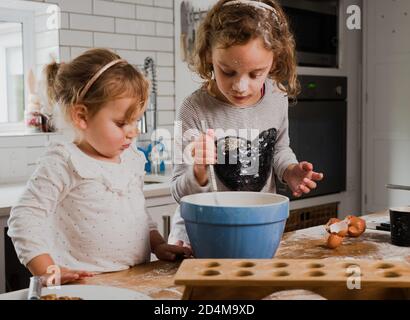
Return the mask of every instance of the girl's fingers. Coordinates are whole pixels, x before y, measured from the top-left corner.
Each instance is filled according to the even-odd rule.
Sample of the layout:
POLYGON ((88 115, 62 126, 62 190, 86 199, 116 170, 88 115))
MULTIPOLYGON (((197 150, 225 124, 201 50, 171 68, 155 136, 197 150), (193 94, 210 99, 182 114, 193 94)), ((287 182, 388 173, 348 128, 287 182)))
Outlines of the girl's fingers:
POLYGON ((178 241, 174 244, 177 246, 178 246, 182 247, 184 244, 185 243, 181 240, 176 240, 178 241))
POLYGON ((324 176, 323 173, 321 173, 313 172, 312 175, 311 179, 317 181, 318 181, 322 180, 324 176))
POLYGON ((63 274, 61 277, 61 284, 70 283, 68 282, 73 282, 80 279, 80 278, 79 274, 75 273, 74 273, 68 272, 70 273, 63 274))
POLYGON ((164 252, 163 257, 164 260, 174 261, 176 258, 176 254, 175 254, 171 252, 164 252))
POLYGON ((214 150, 197 150, 195 158, 195 163, 198 164, 215 164, 217 158, 215 153, 214 150))
POLYGON ((313 181, 307 178, 306 177, 303 181, 307 187, 311 189, 315 189, 317 186, 317 184, 313 181))
POLYGON ((79 276, 82 277, 93 277, 94 275, 94 273, 88 272, 82 272, 77 274, 81 275, 79 276))
POLYGON ((300 163, 300 168, 304 171, 312 171, 313 169, 313 165, 310 163, 305 161, 300 163))
POLYGON ((188 246, 170 246, 168 252, 170 252, 180 257, 189 257, 192 255, 192 251, 190 247, 188 246))
POLYGON ((93 277, 94 275, 94 273, 86 271, 78 270, 70 270, 69 272, 62 275, 62 278, 65 277, 72 279, 72 281, 78 280, 87 277, 93 277))
POLYGON ((217 155, 216 154, 216 150, 213 138, 207 135, 202 135, 196 140, 193 154, 195 158, 194 160, 196 164, 202 164, 200 165, 209 164, 215 164, 216 162, 217 155))
POLYGON ((306 194, 310 192, 310 190, 307 186, 303 185, 300 185, 299 188, 302 192, 306 194))
POLYGON ((192 254, 192 248, 191 250, 190 246, 185 246, 183 247, 184 249, 184 256, 186 257, 190 257, 192 254))

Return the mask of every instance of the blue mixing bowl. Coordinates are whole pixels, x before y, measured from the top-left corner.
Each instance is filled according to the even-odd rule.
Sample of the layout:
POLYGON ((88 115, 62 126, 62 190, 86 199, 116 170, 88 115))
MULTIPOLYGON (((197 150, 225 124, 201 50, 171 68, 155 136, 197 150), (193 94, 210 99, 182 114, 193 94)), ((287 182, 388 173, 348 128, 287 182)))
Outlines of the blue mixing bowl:
POLYGON ((283 196, 269 193, 247 192, 219 192, 215 193, 200 193, 186 196, 181 199, 181 215, 184 219, 188 235, 195 257, 200 258, 253 258, 268 259, 274 256, 279 245, 289 213, 289 199, 283 196))

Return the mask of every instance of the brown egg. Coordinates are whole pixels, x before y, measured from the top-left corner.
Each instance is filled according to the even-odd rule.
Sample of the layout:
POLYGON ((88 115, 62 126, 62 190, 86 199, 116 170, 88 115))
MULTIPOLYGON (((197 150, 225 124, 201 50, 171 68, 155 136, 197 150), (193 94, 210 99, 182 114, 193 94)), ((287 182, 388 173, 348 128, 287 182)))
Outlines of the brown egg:
POLYGON ((348 236, 353 237, 359 237, 366 229, 366 224, 365 220, 362 219, 355 216, 347 216, 346 219, 347 220, 349 225, 348 232, 348 236))
POLYGON ((330 234, 327 240, 327 247, 332 249, 336 248, 342 244, 344 237, 339 236, 336 234, 330 234))

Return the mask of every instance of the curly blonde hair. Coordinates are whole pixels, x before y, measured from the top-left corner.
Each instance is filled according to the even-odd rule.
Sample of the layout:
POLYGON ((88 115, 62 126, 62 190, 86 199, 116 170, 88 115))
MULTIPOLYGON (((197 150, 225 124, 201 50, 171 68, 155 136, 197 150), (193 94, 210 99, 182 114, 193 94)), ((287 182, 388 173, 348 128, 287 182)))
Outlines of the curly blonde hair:
POLYGON ((149 93, 149 83, 140 71, 135 68, 124 60, 114 65, 101 74, 91 86, 85 95, 80 100, 80 95, 85 86, 96 73, 109 63, 120 58, 117 54, 107 49, 90 49, 68 63, 59 63, 53 62, 45 67, 45 73, 47 81, 47 88, 48 98, 51 105, 57 104, 67 123, 72 122, 70 109, 77 104, 83 104, 87 109, 88 114, 91 118, 103 107, 106 102, 121 98, 135 98, 135 103, 128 109, 126 115, 126 120, 129 121, 135 117, 137 113, 145 108, 149 93))
POLYGON ((288 20, 283 10, 276 0, 263 0, 259 1, 268 5, 274 9, 275 13, 269 10, 243 4, 224 6, 224 4, 232 0, 219 0, 208 13, 198 29, 194 57, 190 62, 190 69, 198 73, 201 78, 205 80, 205 85, 209 87, 212 81, 213 66, 209 62, 208 58, 211 54, 211 50, 217 45, 223 48, 228 48, 234 45, 243 45, 256 38, 261 38, 264 42, 266 48, 272 50, 274 54, 274 62, 270 71, 268 77, 274 80, 283 91, 291 98, 295 98, 301 89, 297 79, 295 43, 294 37, 290 30, 288 20))

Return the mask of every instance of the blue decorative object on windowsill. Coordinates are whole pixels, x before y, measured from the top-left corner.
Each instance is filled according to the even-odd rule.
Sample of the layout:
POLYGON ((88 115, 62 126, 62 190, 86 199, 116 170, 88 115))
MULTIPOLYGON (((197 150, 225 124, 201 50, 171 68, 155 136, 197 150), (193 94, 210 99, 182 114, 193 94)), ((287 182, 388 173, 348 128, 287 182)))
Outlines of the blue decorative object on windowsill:
POLYGON ((166 155, 165 146, 163 142, 163 137, 159 137, 159 139, 149 144, 146 148, 138 147, 138 151, 139 150, 143 152, 147 161, 145 165, 145 170, 147 173, 154 174, 165 173, 165 161, 166 155))
POLYGON ((145 172, 147 173, 151 173, 151 163, 149 159, 150 148, 149 150, 148 147, 151 148, 152 148, 151 144, 145 149, 141 147, 137 147, 137 149, 144 153, 146 159, 145 168, 145 172))

